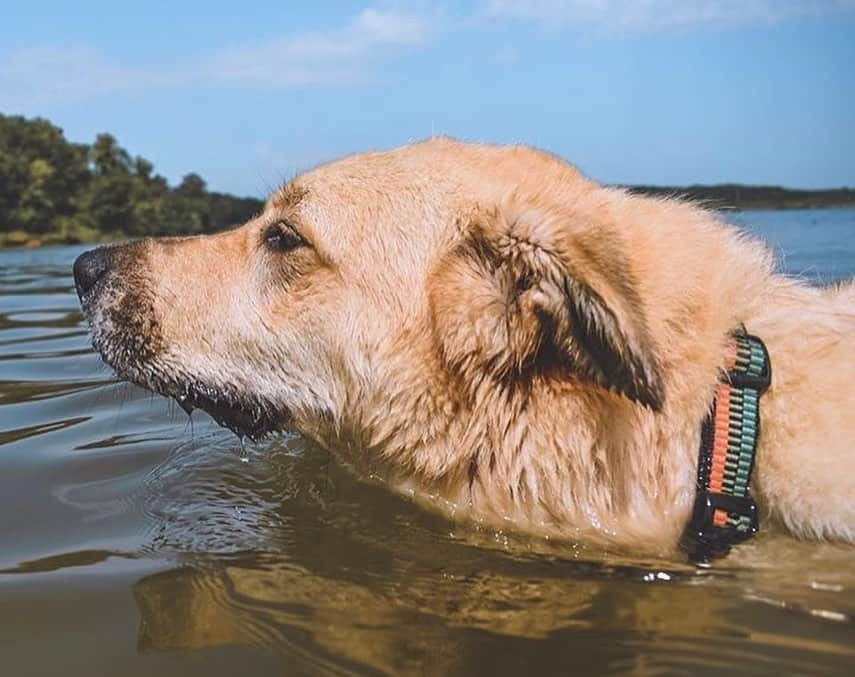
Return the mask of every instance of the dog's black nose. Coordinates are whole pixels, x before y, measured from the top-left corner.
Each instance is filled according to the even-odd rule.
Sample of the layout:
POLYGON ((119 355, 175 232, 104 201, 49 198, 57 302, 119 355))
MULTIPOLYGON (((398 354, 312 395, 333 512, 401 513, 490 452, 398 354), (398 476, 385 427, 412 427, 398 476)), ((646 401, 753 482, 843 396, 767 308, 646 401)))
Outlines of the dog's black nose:
POLYGON ((112 250, 108 247, 100 247, 81 254, 75 261, 73 265, 73 274, 77 291, 80 297, 93 288, 109 269, 112 261, 112 250))

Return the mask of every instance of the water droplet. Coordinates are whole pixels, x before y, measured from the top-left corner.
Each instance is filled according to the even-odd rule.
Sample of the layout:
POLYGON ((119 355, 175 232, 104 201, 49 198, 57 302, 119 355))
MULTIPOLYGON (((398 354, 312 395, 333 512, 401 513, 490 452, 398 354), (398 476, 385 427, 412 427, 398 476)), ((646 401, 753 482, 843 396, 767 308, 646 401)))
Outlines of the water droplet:
POLYGON ((238 439, 240 448, 239 451, 239 459, 241 463, 249 463, 249 456, 246 447, 245 441, 246 439, 244 435, 239 434, 238 439))
POLYGON ((191 415, 194 408, 190 402, 186 393, 181 393, 175 397, 176 401, 183 410, 189 415, 191 415))

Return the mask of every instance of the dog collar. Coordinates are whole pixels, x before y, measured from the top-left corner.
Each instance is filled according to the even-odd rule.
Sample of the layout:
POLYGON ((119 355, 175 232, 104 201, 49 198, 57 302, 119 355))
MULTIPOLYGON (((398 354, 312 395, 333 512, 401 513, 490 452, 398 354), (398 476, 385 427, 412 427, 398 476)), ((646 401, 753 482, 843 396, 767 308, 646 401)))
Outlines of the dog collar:
POLYGON ((697 493, 691 520, 684 534, 682 542, 692 561, 703 562, 727 555, 731 546, 750 538, 759 530, 758 509, 750 493, 750 484, 760 433, 760 397, 771 384, 771 366, 767 350, 763 342, 740 327, 731 335, 727 351, 726 370, 718 384, 712 410, 703 423, 697 477, 697 493))

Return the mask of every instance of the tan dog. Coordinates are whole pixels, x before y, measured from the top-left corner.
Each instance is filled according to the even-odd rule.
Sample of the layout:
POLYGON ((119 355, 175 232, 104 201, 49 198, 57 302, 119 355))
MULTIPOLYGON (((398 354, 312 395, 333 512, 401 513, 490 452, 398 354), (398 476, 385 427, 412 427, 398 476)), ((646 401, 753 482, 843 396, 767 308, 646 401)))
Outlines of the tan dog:
POLYGON ((775 369, 772 387, 763 400, 763 432, 752 487, 762 509, 801 537, 855 540, 855 285, 818 289, 775 274, 769 249, 691 204, 635 196, 596 184, 554 156, 522 147, 491 147, 436 139, 386 152, 352 156, 306 173, 272 196, 261 215, 235 231, 207 237, 153 240, 89 252, 76 262, 75 276, 97 349, 122 377, 211 413, 221 423, 252 436, 289 426, 339 452, 364 472, 381 473, 396 486, 461 516, 554 536, 665 550, 675 545, 693 507, 701 423, 708 414, 725 360, 727 335, 741 323, 766 342, 775 369))

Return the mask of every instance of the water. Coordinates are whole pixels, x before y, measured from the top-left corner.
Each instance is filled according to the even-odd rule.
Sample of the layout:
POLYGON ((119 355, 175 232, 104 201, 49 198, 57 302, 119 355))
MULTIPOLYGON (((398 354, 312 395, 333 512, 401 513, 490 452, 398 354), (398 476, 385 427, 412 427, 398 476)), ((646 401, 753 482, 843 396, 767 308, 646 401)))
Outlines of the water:
MULTIPOLYGON (((198 411, 191 420, 173 404, 115 380, 90 349, 68 271, 80 247, 52 249, 0 253, 0 674, 124 675, 409 674, 490 674, 593 672, 848 672, 855 663, 855 547, 799 543, 769 531, 711 569, 694 569, 683 562, 623 559, 584 547, 559 546, 451 524, 374 485, 358 481, 326 454, 294 436, 245 447, 198 411)), ((776 244, 790 273, 825 282, 855 274, 855 209, 730 215, 776 244)))

